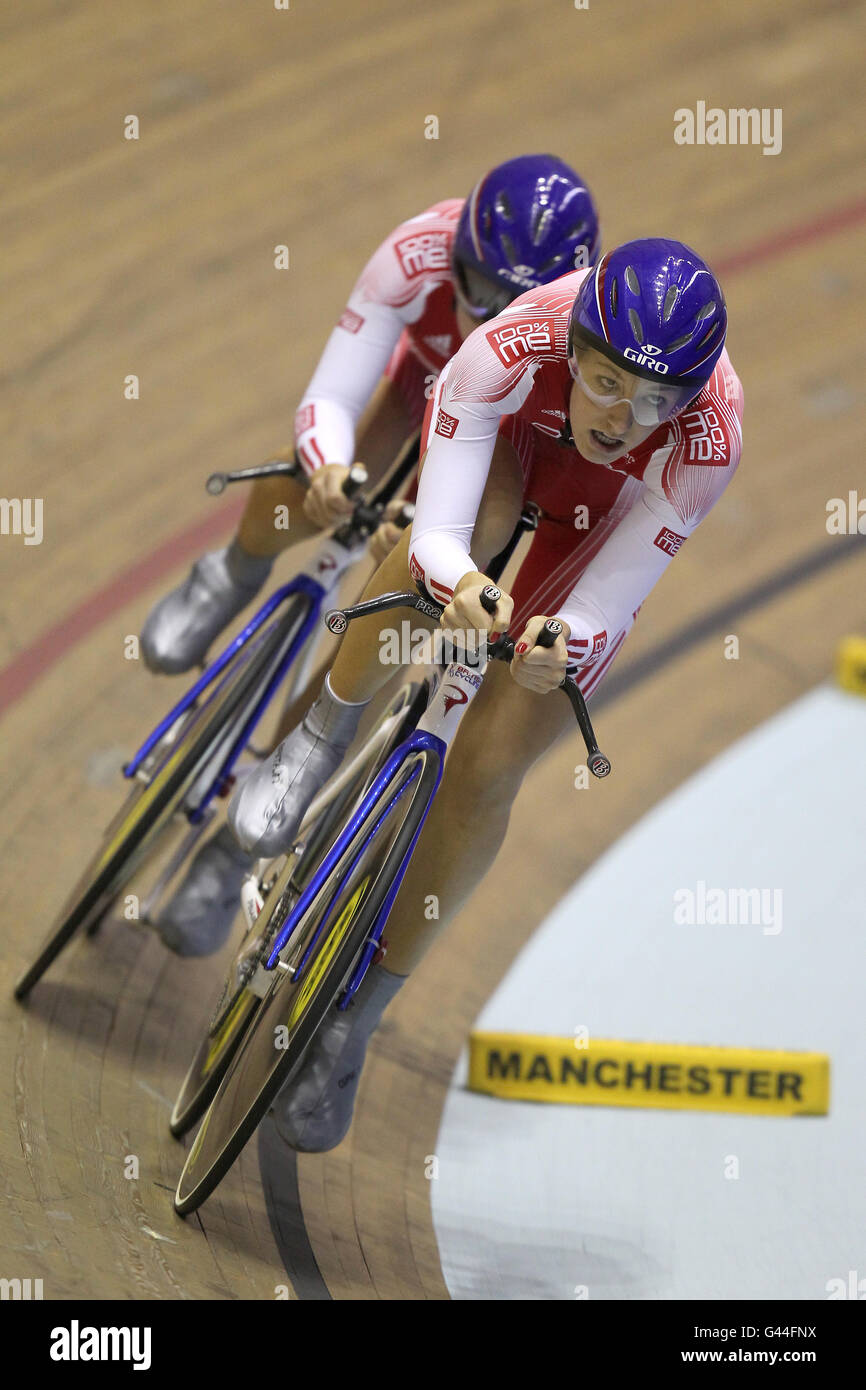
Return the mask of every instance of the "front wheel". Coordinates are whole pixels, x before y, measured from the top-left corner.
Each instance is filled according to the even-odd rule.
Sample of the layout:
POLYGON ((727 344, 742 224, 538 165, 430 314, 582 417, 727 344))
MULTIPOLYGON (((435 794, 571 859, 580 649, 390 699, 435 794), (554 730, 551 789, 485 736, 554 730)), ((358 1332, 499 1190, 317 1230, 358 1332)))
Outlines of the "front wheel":
POLYGON ((79 928, 95 929, 139 867, 148 859, 201 776, 213 766, 214 752, 232 729, 241 729, 267 678, 290 647, 307 615, 308 603, 298 599, 265 632, 242 649, 201 705, 193 710, 176 741, 172 741, 149 781, 136 780, 125 804, 107 830, 102 843, 61 910, 35 961, 18 980, 14 991, 16 999, 23 1000, 79 928))
POLYGON ((209 1196, 236 1159, 282 1087, 301 1064, 305 1050, 356 967, 381 910, 420 829, 438 781, 440 766, 439 754, 428 748, 410 753, 387 788, 372 805, 299 922, 272 973, 274 978, 233 1058, 192 1145, 176 1191, 175 1208, 182 1216, 194 1210, 209 1196), (312 942, 315 949, 297 979, 299 964, 312 942))
POLYGON ((394 751, 415 726, 426 705, 426 684, 407 684, 391 700, 366 739, 375 752, 354 777, 311 824, 300 853, 291 853, 274 881, 253 929, 245 935, 240 951, 231 964, 220 998, 183 1081, 172 1110, 170 1129, 175 1138, 180 1138, 200 1119, 214 1097, 233 1056, 261 1000, 238 975, 239 958, 251 950, 253 936, 259 938, 253 963, 267 960, 274 940, 303 889, 337 836, 341 823, 394 751), (379 733, 384 729, 387 736, 379 743, 379 733))

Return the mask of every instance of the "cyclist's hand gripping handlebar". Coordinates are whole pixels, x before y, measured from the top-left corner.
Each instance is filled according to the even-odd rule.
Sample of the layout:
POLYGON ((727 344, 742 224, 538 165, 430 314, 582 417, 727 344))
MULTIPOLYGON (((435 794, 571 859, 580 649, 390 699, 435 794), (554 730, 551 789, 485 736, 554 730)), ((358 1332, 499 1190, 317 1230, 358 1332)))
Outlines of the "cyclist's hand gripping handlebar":
MULTIPOLYGON (((341 610, 332 610, 326 616, 326 625, 331 632, 340 635, 345 632, 350 621, 360 617, 373 615, 398 607, 410 607, 434 619, 441 618, 443 606, 434 602, 430 598, 408 592, 382 595, 341 610)), ((571 702, 587 751, 587 766, 595 778, 605 778, 611 771, 610 761, 599 749, 584 697, 579 687, 571 677, 566 676, 560 684, 571 702)), ((503 634, 487 646, 488 659, 511 661, 514 654, 514 639, 503 634)), ((535 644, 548 647, 553 645, 562 631, 562 625, 557 619, 549 618, 539 633, 535 644)), ((480 600, 487 613, 494 613, 502 591, 494 585, 487 585, 481 592, 480 600)))

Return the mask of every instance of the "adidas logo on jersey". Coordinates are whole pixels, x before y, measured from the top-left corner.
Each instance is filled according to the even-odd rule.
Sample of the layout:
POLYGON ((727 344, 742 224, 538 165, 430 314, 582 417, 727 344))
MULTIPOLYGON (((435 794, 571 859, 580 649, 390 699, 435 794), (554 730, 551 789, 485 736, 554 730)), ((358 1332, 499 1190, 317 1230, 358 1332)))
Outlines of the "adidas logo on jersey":
POLYGON ((425 336, 423 341, 442 356, 447 357, 451 355, 452 347, 452 338, 450 334, 435 334, 425 336))

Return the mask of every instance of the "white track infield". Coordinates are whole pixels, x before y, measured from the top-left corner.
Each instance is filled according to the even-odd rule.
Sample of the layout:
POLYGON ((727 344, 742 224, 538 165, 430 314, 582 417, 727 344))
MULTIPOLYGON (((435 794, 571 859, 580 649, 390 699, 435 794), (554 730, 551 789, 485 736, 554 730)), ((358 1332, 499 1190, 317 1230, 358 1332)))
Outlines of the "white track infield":
MULTIPOLYGON (((573 1037, 580 1026, 603 1038, 814 1050, 831 1054, 829 1116, 787 1118, 507 1101, 467 1092, 465 1054, 455 1071, 437 1142, 438 1178, 433 1181, 434 1222, 447 1286, 456 1299, 827 1299, 835 1280, 866 1279, 866 1033, 863 1014, 866 913, 866 699, 822 686, 741 740, 646 815, 576 884, 534 936, 476 1022, 477 1029, 573 1037), (711 888, 765 889, 769 914, 756 923, 677 925, 674 894, 690 889, 698 902, 711 888)), ((576 792, 575 834, 580 834, 581 798, 604 793, 596 787, 576 792)))

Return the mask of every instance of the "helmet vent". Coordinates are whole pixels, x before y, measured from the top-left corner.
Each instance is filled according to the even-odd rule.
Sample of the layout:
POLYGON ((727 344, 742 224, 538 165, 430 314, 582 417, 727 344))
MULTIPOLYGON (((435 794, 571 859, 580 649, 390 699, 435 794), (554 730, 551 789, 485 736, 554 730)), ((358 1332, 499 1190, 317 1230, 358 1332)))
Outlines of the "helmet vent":
POLYGON ((551 208, 544 208, 536 207, 533 212, 531 231, 532 240, 534 245, 539 245, 544 238, 553 215, 551 208))
POLYGON ((636 294, 640 294, 640 287, 637 275, 633 267, 629 265, 625 271, 625 278, 626 284, 631 293, 636 294))
POLYGON ((666 294, 663 309, 663 322, 667 323, 672 313, 680 291, 676 285, 671 285, 666 294))
POLYGON ((496 195, 495 204, 497 213, 504 217, 509 221, 513 221, 514 217, 510 201, 506 191, 502 190, 496 195))
POLYGON ((681 336, 667 345, 666 350, 667 353, 675 352, 689 343, 692 337, 691 332, 681 336))
POLYGON ((518 263, 519 257, 514 243, 512 239, 507 233, 503 233, 500 238, 502 246, 506 253, 509 262, 512 266, 518 263))
POLYGON ((698 345, 698 349, 702 348, 710 342, 716 334, 720 326, 718 322, 715 322, 698 345))
POLYGON ((618 313, 618 281, 615 277, 612 282, 610 299, 612 315, 616 317, 618 313))
MULTIPOLYGON (((643 331, 640 319, 635 309, 630 307, 629 312, 629 322, 635 339, 638 344, 641 344, 643 340, 643 331)), ((628 281, 628 269, 626 272, 626 278, 628 281)))
POLYGON ((714 301, 709 301, 701 308, 697 315, 697 322, 699 323, 713 314, 717 307, 714 301))

